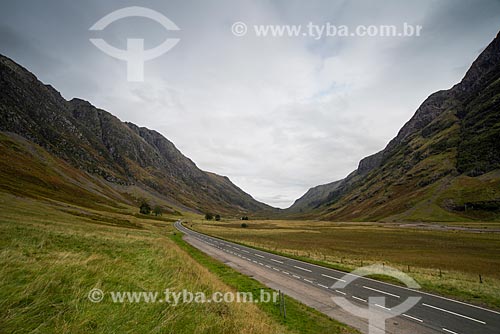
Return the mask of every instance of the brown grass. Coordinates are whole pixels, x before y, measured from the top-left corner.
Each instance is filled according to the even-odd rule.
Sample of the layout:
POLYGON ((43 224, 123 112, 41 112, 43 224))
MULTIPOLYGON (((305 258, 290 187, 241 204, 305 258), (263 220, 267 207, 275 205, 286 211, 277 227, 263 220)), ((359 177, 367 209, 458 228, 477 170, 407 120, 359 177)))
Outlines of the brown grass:
POLYGON ((221 223, 209 223, 197 220, 193 226, 200 231, 261 248, 329 263, 346 270, 373 263, 385 263, 405 271, 409 268, 412 276, 428 290, 495 307, 500 307, 500 233, 473 233, 461 231, 440 231, 404 228, 400 228, 393 224, 373 223, 336 223, 332 222, 272 220, 268 221, 248 221, 249 228, 241 228, 241 221, 229 221, 221 223), (479 283, 479 274, 483 277, 483 284, 479 283))

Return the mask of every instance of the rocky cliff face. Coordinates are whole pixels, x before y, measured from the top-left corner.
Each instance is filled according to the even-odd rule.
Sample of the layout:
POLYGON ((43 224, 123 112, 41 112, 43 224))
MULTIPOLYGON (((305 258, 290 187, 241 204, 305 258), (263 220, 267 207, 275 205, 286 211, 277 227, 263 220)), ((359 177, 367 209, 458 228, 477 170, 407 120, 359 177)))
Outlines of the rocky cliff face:
POLYGON ((357 169, 357 173, 360 175, 365 175, 373 170, 377 168, 381 165, 383 157, 383 151, 381 151, 374 154, 364 158, 360 161, 357 169))
POLYGON ((101 177, 112 185, 123 187, 137 187, 156 196, 162 196, 170 202, 200 211, 229 212, 233 213, 268 210, 273 209, 255 200, 233 184, 226 178, 200 170, 191 160, 186 157, 168 140, 157 132, 131 123, 125 123, 109 113, 80 99, 65 100, 54 88, 43 84, 32 74, 6 57, 0 55, 0 131, 7 133, 15 133, 42 147, 52 154, 64 160, 74 167, 91 175, 101 177))
POLYGON ((303 196, 296 200, 290 208, 286 209, 286 212, 291 213, 306 213, 319 207, 336 191, 343 182, 343 180, 339 180, 328 184, 322 185, 317 186, 309 189, 303 196))
MULTIPOLYGON (((336 182, 326 197, 321 193, 310 191, 295 203, 302 203, 307 195, 308 202, 317 204, 309 210, 309 216, 331 219, 360 220, 400 219, 421 220, 455 220, 466 214, 467 218, 483 217, 495 217, 500 210, 500 190, 496 188, 500 183, 497 172, 500 168, 500 83, 500 39, 498 35, 472 65, 461 82, 448 90, 436 92, 427 98, 384 150, 361 160, 357 169, 344 179, 336 182), (467 213, 461 211, 467 206, 478 208, 467 213)), ((287 212, 293 214, 295 204, 287 212)))

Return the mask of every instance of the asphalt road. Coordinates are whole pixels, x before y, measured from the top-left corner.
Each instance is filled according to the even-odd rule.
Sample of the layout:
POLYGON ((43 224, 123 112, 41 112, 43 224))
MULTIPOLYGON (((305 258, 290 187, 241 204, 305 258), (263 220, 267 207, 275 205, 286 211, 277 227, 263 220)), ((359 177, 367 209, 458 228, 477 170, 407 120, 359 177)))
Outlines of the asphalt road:
POLYGON ((376 304, 372 303, 371 307, 376 307, 387 313, 395 312, 397 306, 410 297, 420 297, 418 303, 410 309, 398 316, 414 322, 419 325, 447 334, 500 334, 500 312, 490 310, 465 303, 415 290, 358 276, 352 277, 344 272, 312 264, 254 249, 206 235, 187 228, 179 221, 174 224, 178 230, 211 246, 250 262, 257 264, 268 270, 276 272, 322 289, 333 297, 344 297, 356 306, 367 308, 370 297, 385 297, 385 302, 376 304), (337 288, 332 285, 343 283, 350 278, 356 278, 343 288, 337 288))

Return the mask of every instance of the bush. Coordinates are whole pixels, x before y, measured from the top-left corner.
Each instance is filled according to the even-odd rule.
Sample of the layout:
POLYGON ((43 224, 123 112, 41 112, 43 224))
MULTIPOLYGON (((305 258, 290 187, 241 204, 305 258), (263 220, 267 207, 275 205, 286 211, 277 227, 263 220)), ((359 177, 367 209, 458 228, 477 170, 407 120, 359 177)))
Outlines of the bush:
POLYGON ((241 226, 243 228, 247 228, 248 226, 248 224, 244 223, 242 223, 241 226))
POLYGON ((161 216, 162 214, 162 210, 160 206, 156 205, 153 209, 153 214, 154 212, 155 216, 161 216))
POLYGON ((221 217, 218 213, 216 216, 215 214, 215 219, 216 221, 220 221, 221 219, 221 217))
POLYGON ((145 214, 149 215, 151 211, 151 207, 147 201, 146 200, 142 200, 140 206, 140 212, 141 214, 145 214))
POLYGON ((212 220, 213 218, 213 214, 209 213, 206 213, 205 215, 205 219, 208 220, 212 220))

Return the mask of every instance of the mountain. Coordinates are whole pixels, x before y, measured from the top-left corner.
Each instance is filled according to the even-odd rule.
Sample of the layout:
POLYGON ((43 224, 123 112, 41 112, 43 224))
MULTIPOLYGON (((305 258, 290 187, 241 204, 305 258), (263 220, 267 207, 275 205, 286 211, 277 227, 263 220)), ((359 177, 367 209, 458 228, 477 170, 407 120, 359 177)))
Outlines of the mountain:
POLYGON ((361 160, 357 169, 344 179, 311 189, 286 210, 284 214, 333 220, 366 220, 455 221, 477 219, 500 219, 500 37, 498 35, 474 62, 461 81, 450 89, 436 92, 426 99, 412 117, 382 151, 361 160))
POLYGON ((321 185, 311 188, 301 197, 295 201, 291 207, 285 210, 284 209, 285 213, 300 213, 307 212, 316 208, 320 206, 327 201, 329 195, 334 191, 342 184, 342 180, 338 180, 327 184, 321 185))
POLYGON ((156 131, 121 121, 115 116, 80 99, 65 100, 52 86, 43 84, 31 73, 7 57, 0 55, 0 152, 2 156, 0 167, 0 188, 17 194, 83 202, 87 205, 93 203, 123 203, 134 204, 143 197, 173 210, 190 210, 198 212, 230 213, 235 214, 271 210, 272 208, 254 199, 231 182, 228 178, 200 170, 191 160, 186 157, 168 140, 156 131))

